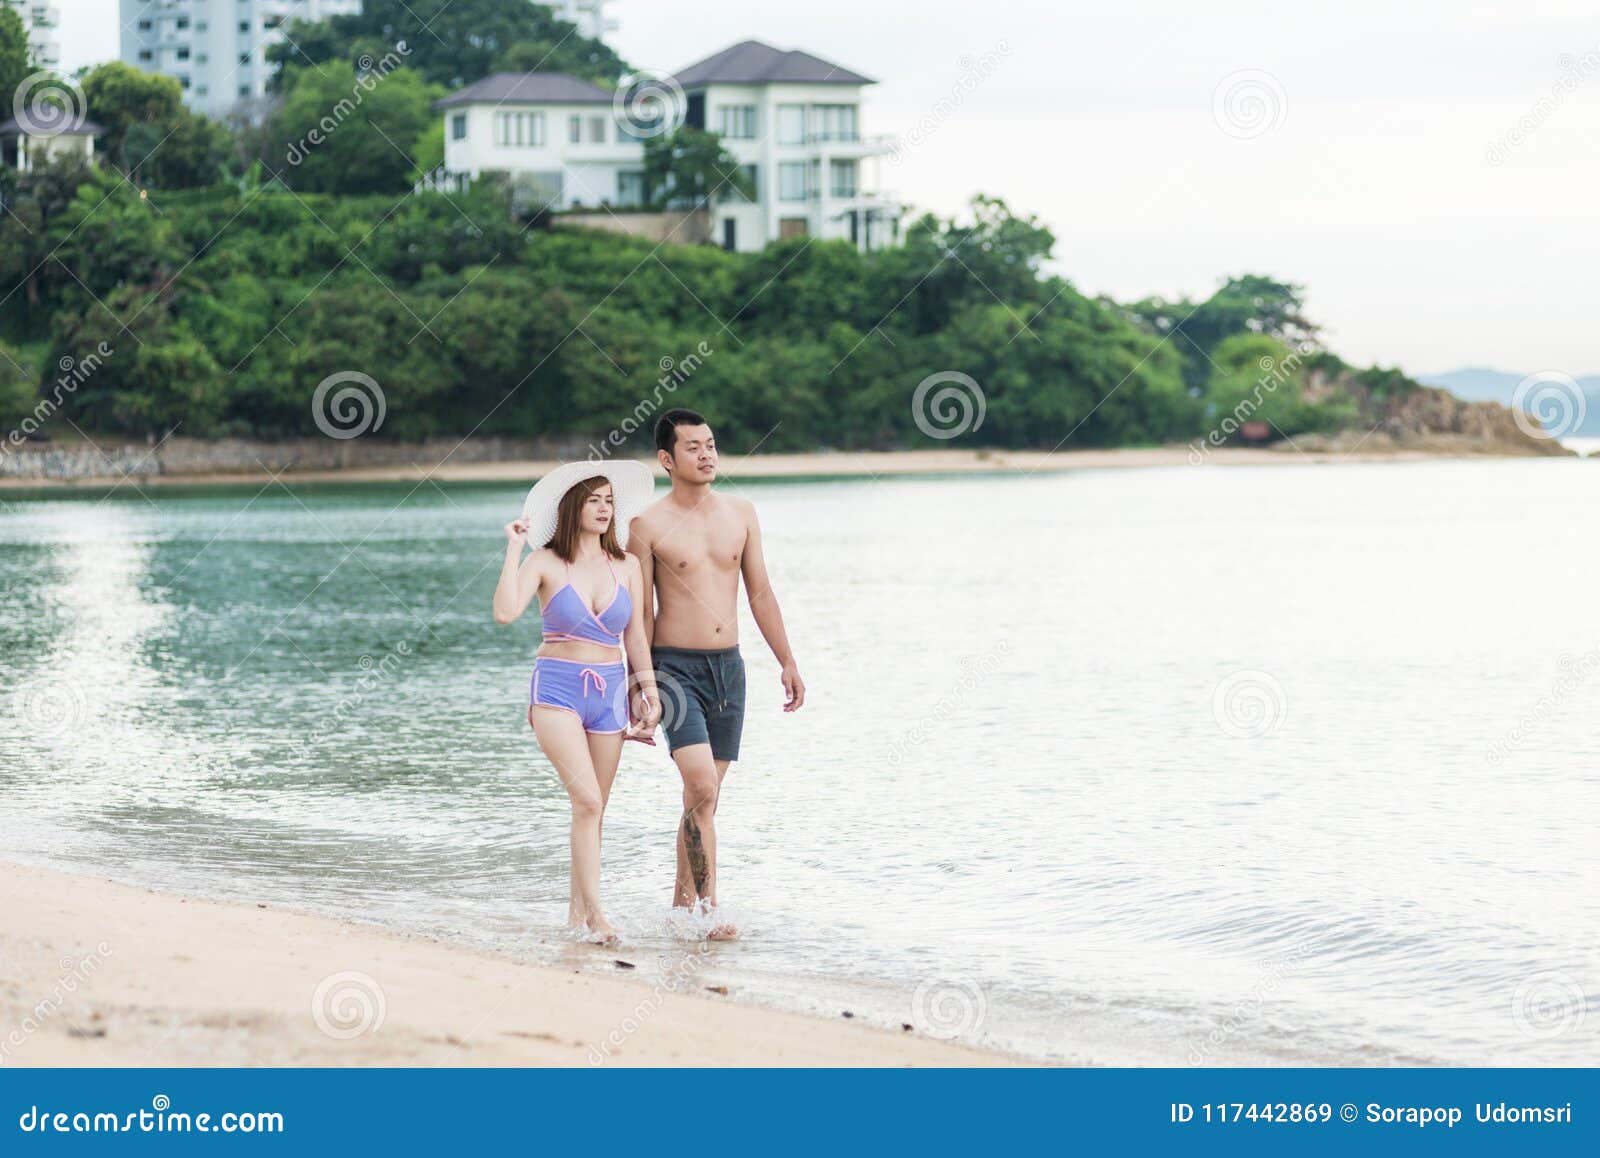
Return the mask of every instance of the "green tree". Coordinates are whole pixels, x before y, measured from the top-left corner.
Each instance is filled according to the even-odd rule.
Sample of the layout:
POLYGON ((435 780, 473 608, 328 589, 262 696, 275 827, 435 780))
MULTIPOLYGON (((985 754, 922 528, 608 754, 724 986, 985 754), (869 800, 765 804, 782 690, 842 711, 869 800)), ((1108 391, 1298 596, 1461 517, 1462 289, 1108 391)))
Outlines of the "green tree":
POLYGON ((684 126, 671 133, 646 138, 643 149, 645 203, 654 208, 700 208, 735 197, 754 198, 755 188, 735 158, 723 148, 720 136, 715 133, 684 126))
POLYGON ((269 57, 283 72, 277 83, 287 89, 293 82, 291 73, 340 61, 355 66, 363 55, 379 61, 393 51, 427 80, 452 90, 496 71, 562 71, 604 85, 612 85, 628 68, 606 44, 578 35, 573 25, 556 17, 548 6, 516 0, 366 0, 360 13, 338 16, 319 22, 292 21, 284 41, 268 49, 269 57))
POLYGON ((1201 387, 1211 376, 1214 351, 1231 336, 1260 333, 1285 344, 1296 346, 1317 341, 1317 327, 1304 316, 1302 288, 1256 274, 1230 278, 1209 298, 1198 304, 1183 298, 1171 303, 1159 298, 1147 298, 1128 307, 1129 312, 1149 324, 1158 334, 1175 338, 1185 361, 1185 379, 1194 387, 1201 387))
POLYGON ((27 30, 17 9, 0 3, 0 106, 8 114, 12 107, 15 90, 31 71, 27 30))
POLYGON ((163 188, 183 188, 210 184, 218 180, 232 151, 232 141, 224 126, 191 112, 183 103, 181 86, 176 78, 142 71, 120 61, 99 64, 84 75, 81 83, 90 117, 105 130, 97 142, 97 151, 129 175, 133 182, 163 188))
POLYGON ((300 71, 273 120, 273 134, 281 148, 274 166, 280 176, 297 190, 353 194, 405 191, 419 176, 418 148, 436 120, 429 107, 435 93, 416 72, 401 67, 387 74, 357 71, 353 65, 332 61, 319 69, 300 71))

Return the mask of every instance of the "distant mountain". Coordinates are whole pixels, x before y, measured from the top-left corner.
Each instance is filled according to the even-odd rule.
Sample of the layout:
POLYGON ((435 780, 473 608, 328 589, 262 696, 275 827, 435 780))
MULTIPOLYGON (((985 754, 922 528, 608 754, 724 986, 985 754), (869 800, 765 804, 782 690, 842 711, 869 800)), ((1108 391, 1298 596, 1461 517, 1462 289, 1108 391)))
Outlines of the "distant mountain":
MULTIPOLYGON (((1446 390, 1465 401, 1494 401, 1510 407, 1516 388, 1525 375, 1483 367, 1470 367, 1437 374, 1419 376, 1417 381, 1446 390)), ((1600 374, 1592 374, 1574 378, 1585 394, 1585 412, 1582 422, 1564 434, 1584 436, 1600 436, 1600 374)))

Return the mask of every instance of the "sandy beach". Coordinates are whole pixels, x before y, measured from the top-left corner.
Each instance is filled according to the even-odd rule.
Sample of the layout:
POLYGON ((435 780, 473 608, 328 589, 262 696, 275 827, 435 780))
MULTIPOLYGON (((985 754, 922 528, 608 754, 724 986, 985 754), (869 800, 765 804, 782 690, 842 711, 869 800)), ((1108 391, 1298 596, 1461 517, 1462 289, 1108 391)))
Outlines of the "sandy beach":
MULTIPOLYGON (((1424 450, 1307 450, 1216 447, 1201 454, 1184 445, 1049 452, 951 449, 869 452, 823 452, 799 454, 723 455, 721 475, 728 480, 782 478, 868 478, 944 474, 1022 474, 1196 465, 1291 465, 1313 463, 1427 461, 1445 457, 1485 457, 1487 453, 1459 444, 1424 450)), ((398 465, 328 469, 292 469, 276 474, 265 469, 234 472, 137 473, 62 479, 23 477, 0 478, 0 490, 100 489, 121 483, 146 488, 175 486, 266 485, 276 478, 295 483, 340 482, 528 482, 560 464, 555 458, 476 462, 446 460, 398 465)))
MULTIPOLYGON (((258 904, 215 903, 36 868, 0 865, 0 958, 7 966, 0 988, 0 1064, 34 1066, 388 1065, 393 1066, 959 1066, 1005 1064, 1006 1058, 903 1032, 759 1008, 705 989, 692 964, 697 946, 687 942, 678 980, 650 984, 516 962, 508 958, 258 904)), ((574 945, 572 954, 628 960, 629 950, 574 945)))

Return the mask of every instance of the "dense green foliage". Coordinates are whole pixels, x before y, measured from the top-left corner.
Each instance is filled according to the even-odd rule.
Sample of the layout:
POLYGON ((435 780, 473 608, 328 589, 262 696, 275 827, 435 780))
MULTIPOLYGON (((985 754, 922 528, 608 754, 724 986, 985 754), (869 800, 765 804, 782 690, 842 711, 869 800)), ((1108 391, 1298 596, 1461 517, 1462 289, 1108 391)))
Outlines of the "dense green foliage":
POLYGON ((31 71, 27 30, 17 9, 6 5, 0 5, 0 103, 0 108, 5 110, 0 119, 11 115, 14 92, 31 71))
POLYGON ((89 118, 106 130, 96 141, 97 152, 127 174, 133 182, 167 189, 208 185, 218 181, 233 154, 233 142, 224 126, 192 112, 184 105, 180 83, 173 77, 145 72, 120 62, 109 62, 90 69, 80 80, 89 118))
POLYGON ((742 197, 754 198, 756 191, 736 159, 726 151, 718 134, 685 126, 673 132, 646 138, 643 147, 643 169, 646 204, 656 208, 692 208, 742 197))
POLYGON ((596 437, 622 425, 643 399, 696 406, 714 415, 728 446, 776 449, 937 445, 918 425, 910 399, 927 375, 954 370, 971 376, 984 391, 985 417, 959 444, 1012 446, 1099 445, 1184 439, 1204 430, 1209 403, 1185 387, 1179 354, 1117 309, 1040 272, 1053 240, 1037 222, 981 198, 966 222, 917 221, 900 248, 864 255, 845 243, 795 240, 746 256, 708 247, 666 247, 590 231, 528 229, 508 215, 501 194, 484 186, 465 196, 343 197, 248 185, 155 195, 146 200, 113 173, 41 180, 26 219, 53 256, 35 269, 9 259, 22 222, 0 226, 0 276, 27 286, 0 308, 0 319, 15 339, 49 340, 48 366, 105 343, 115 352, 66 402, 67 415, 88 431, 150 434, 293 436, 316 434, 309 398, 320 380, 355 369, 376 378, 387 398, 383 437, 477 434, 596 437), (694 369, 681 384, 662 370, 665 358, 694 369))
POLYGON ((544 71, 568 73, 611 88, 628 67, 606 44, 578 35, 573 25, 556 17, 547 5, 501 0, 366 0, 360 13, 314 23, 292 21, 284 41, 268 49, 269 59, 281 65, 284 87, 309 66, 340 61, 355 67, 369 67, 362 59, 378 60, 398 49, 427 82, 453 89, 498 71, 544 71))

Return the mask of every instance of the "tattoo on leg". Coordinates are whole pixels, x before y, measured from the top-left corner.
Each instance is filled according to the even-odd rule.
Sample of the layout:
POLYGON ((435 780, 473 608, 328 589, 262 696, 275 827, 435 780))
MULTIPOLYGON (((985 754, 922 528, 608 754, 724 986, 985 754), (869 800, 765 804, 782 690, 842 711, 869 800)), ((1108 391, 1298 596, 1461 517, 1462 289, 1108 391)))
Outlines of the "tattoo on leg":
POLYGON ((685 814, 683 825, 688 860, 696 892, 701 897, 705 896, 709 878, 709 868, 700 829, 692 814, 685 814))

